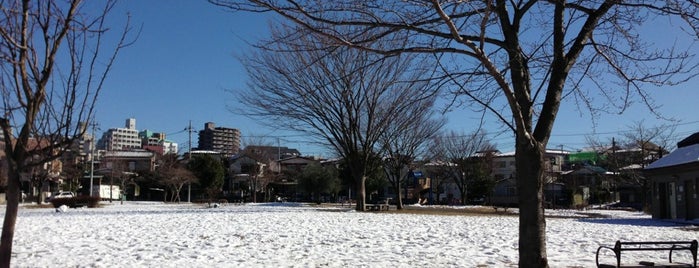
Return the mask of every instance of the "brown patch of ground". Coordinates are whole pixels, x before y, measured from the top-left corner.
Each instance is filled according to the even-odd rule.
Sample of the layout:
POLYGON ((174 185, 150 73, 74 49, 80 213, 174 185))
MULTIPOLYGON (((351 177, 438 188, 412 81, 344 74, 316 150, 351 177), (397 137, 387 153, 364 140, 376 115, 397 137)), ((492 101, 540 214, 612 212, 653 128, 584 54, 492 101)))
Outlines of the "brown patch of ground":
MULTIPOLYGON (((369 213, 380 213, 403 214, 434 215, 455 215, 453 216, 483 215, 516 216, 515 210, 504 209, 499 207, 497 210, 493 207, 487 206, 461 207, 453 207, 455 208, 439 206, 406 206, 400 210, 396 209, 396 205, 392 205, 388 211, 366 211, 369 213)), ((326 203, 321 204, 311 204, 324 211, 346 211, 355 209, 354 205, 343 204, 345 205, 326 203)))
POLYGON ((496 208, 483 206, 484 207, 460 207, 456 208, 442 207, 429 207, 407 206, 400 210, 394 209, 387 211, 382 211, 381 213, 411 214, 430 215, 452 215, 456 216, 461 215, 487 215, 510 216, 515 216, 518 215, 510 210, 506 210, 502 208, 494 209, 496 208))

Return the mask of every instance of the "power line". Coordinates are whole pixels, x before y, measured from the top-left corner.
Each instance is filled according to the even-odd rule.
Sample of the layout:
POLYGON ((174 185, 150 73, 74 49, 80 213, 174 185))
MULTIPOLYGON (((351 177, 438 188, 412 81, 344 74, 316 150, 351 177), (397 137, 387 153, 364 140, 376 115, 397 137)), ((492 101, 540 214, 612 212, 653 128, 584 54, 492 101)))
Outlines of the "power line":
MULTIPOLYGON (((626 133, 632 132, 635 130, 620 130, 618 131, 601 132, 585 133, 578 133, 556 134, 552 134, 551 137, 558 137, 579 136, 584 136, 605 135, 611 135, 615 134, 620 135, 626 133)), ((665 126, 655 126, 658 127, 675 127, 688 125, 695 124, 699 123, 699 121, 690 121, 692 122, 678 123, 665 126)), ((690 132, 693 133, 695 132, 690 132)))

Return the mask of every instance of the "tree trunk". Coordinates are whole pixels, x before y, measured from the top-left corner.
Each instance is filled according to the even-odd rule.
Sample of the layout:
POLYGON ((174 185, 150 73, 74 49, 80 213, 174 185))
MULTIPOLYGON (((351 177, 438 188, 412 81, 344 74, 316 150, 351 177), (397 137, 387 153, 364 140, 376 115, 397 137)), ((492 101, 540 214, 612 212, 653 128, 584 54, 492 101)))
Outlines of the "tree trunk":
POLYGON ((357 191, 356 196, 357 194, 356 206, 356 210, 359 211, 365 211, 366 209, 365 205, 366 195, 366 188, 365 186, 366 178, 367 177, 362 175, 360 179, 357 182, 357 191))
POLYGON ((0 238, 0 267, 10 267, 12 251, 13 239, 15 230, 15 226, 18 213, 20 182, 19 172, 10 171, 8 175, 8 182, 6 194, 7 203, 4 221, 2 230, 2 234, 0 238))
POLYGON ((462 205, 467 205, 467 187, 468 186, 464 185, 463 188, 460 188, 461 200, 462 205))
POLYGON ((173 194, 172 201, 175 202, 180 203, 181 201, 180 192, 182 188, 182 185, 179 186, 174 188, 173 190, 173 194))
POLYGON ((257 178, 253 178, 251 194, 252 196, 252 203, 257 203, 257 178))
POLYGON ((547 260, 545 230, 546 232, 546 224, 544 216, 543 199, 543 180, 544 170, 543 163, 544 148, 537 146, 530 146, 531 142, 527 141, 526 142, 518 141, 516 151, 517 186, 520 212, 519 215, 519 267, 548 267, 547 260))
POLYGON ((38 192, 37 201, 37 205, 39 205, 43 204, 44 200, 43 191, 43 183, 44 182, 40 181, 38 182, 37 183, 38 192))
POLYGON ((401 186, 400 179, 396 184, 396 196, 397 200, 396 201, 396 206, 398 210, 404 209, 403 208, 403 204, 401 192, 401 186))

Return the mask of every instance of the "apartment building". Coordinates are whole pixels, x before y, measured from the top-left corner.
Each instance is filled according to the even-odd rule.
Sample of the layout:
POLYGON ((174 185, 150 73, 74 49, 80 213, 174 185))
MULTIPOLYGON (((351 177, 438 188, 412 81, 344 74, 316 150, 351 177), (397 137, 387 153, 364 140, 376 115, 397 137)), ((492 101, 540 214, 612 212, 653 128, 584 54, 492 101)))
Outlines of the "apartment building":
POLYGON ((203 130, 199 131, 198 142, 198 150, 207 150, 221 153, 224 157, 228 157, 237 154, 240 148, 240 132, 238 129, 222 127, 216 127, 213 122, 206 122, 203 130))
POLYGON ((142 144, 138 134, 138 130, 136 130, 136 119, 130 118, 126 120, 125 128, 112 128, 105 132, 101 138, 98 143, 98 148, 103 150, 112 151, 122 151, 127 150, 138 149, 142 148, 142 144))

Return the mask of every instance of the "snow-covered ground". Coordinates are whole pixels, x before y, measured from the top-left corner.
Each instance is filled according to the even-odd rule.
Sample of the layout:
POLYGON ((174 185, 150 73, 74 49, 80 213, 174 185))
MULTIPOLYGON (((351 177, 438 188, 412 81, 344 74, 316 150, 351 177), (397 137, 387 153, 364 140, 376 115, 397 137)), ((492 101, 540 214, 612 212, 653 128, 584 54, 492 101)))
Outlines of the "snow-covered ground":
MULTIPOLYGON (((518 256, 518 217, 509 215, 434 215, 355 212, 347 208, 317 207, 291 203, 273 204, 224 205, 212 209, 200 204, 169 204, 128 202, 122 205, 116 203, 100 208, 71 209, 61 213, 49 208, 35 208, 21 207, 17 223, 13 253, 13 267, 516 267, 518 256)), ((699 239, 698 227, 653 220, 647 215, 633 212, 596 210, 583 212, 604 216, 590 219, 576 211, 557 211, 547 213, 547 251, 550 267, 594 267, 597 246, 613 244, 617 240, 684 240, 699 239)), ((643 259, 659 261, 667 258, 667 252, 657 254, 642 252, 643 259)), ((688 260, 686 253, 673 255, 674 260, 688 260)), ((605 256, 606 262, 612 262, 613 256, 605 256)))

